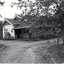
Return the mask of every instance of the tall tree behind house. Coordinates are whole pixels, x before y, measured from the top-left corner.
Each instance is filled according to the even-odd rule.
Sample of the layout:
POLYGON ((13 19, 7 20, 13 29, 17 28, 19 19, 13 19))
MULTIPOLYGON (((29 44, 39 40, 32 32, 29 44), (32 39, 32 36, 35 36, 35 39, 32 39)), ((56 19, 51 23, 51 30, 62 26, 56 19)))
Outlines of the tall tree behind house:
MULTIPOLYGON (((3 25, 3 21, 1 21, 1 19, 0 19, 0 38, 1 40, 3 36, 3 28, 2 30, 3 25)), ((5 2, 0 1, 0 7, 3 7, 5 3, 5 2)), ((0 18, 1 18, 2 18, 2 15, 0 13, 0 18)))
POLYGON ((60 5, 59 10, 61 18, 61 29, 62 33, 63 45, 64 43, 64 0, 62 0, 61 4, 60 5))
POLYGON ((3 24, 1 20, 0 22, 0 39, 4 38, 3 37, 3 24))

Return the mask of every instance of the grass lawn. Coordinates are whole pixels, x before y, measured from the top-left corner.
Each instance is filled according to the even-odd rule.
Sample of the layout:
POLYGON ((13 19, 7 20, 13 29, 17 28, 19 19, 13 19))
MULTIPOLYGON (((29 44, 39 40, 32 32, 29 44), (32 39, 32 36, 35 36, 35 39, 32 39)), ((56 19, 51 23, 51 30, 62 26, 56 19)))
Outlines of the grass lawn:
POLYGON ((51 48, 50 46, 48 50, 50 54, 51 54, 55 61, 55 62, 60 63, 64 63, 64 45, 62 44, 58 44, 60 45, 52 45, 51 48))

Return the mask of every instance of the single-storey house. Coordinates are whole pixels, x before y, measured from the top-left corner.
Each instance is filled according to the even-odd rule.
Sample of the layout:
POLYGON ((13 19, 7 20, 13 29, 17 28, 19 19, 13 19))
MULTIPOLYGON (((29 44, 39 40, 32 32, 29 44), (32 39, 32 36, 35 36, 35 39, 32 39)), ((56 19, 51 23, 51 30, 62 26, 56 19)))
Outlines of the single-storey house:
POLYGON ((46 19, 46 18, 42 16, 43 17, 39 17, 28 15, 26 15, 21 18, 21 16, 17 15, 15 15, 17 16, 13 18, 15 19, 11 19, 7 18, 9 19, 5 18, 3 26, 3 38, 5 38, 7 32, 8 33, 9 33, 12 39, 13 37, 14 39, 17 38, 35 38, 45 36, 46 38, 46 35, 53 34, 52 25, 45 23, 46 19))
POLYGON ((47 25, 43 23, 47 20, 45 20, 46 18, 42 16, 42 17, 36 17, 36 16, 26 15, 21 19, 21 22, 20 25, 14 28, 15 31, 15 33, 18 37, 17 38, 37 38, 37 37, 42 37, 42 36, 45 36, 46 38, 47 32, 48 34, 54 34, 52 33, 53 32, 51 28, 53 27, 51 25, 48 25, 48 24, 47 25), (44 21, 44 22, 43 21, 44 21), (52 31, 52 32, 51 32, 52 31))
POLYGON ((3 38, 5 38, 5 36, 8 32, 9 33, 11 37, 15 38, 16 36, 15 35, 15 31, 12 29, 16 27, 20 24, 20 20, 18 19, 19 20, 13 19, 11 19, 7 18, 9 19, 5 18, 4 20, 3 27, 3 38))

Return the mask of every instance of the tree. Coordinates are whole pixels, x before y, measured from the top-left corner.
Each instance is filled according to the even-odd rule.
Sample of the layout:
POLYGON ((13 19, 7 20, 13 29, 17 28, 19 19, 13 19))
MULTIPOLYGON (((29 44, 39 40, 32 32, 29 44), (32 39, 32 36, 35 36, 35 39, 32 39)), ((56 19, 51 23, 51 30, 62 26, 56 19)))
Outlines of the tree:
POLYGON ((61 18, 61 29, 63 42, 64 45, 64 27, 63 29, 64 25, 64 0, 61 1, 63 2, 61 2, 59 10, 61 18))
MULTIPOLYGON (((0 7, 4 6, 5 2, 0 1, 0 7)), ((2 15, 0 14, 1 19, 2 17, 2 15)))
POLYGON ((3 6, 5 2, 0 1, 0 6, 3 6))

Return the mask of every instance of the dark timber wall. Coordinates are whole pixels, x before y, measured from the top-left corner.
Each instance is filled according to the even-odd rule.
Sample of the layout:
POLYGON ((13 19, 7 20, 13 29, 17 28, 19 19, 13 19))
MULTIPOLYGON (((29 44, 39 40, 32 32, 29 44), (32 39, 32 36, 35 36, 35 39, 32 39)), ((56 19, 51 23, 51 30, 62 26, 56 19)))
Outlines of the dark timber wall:
POLYGON ((3 37, 3 25, 1 21, 0 23, 0 39, 4 38, 3 37))

